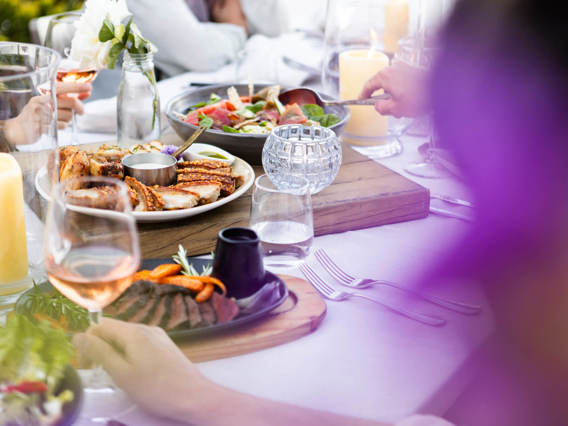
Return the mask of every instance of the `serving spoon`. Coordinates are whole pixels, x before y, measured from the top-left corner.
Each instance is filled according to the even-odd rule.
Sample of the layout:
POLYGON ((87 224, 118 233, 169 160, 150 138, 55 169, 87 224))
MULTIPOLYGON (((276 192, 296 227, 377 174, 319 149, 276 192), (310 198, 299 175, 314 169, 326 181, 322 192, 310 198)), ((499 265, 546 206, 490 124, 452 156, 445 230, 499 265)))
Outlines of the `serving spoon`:
POLYGON ((316 91, 308 88, 297 88, 282 92, 279 96, 278 99, 285 105, 292 103, 297 103, 298 105, 315 104, 323 107, 337 105, 343 106, 344 105, 374 105, 379 100, 387 100, 391 98, 390 94, 386 93, 374 96, 364 99, 340 100, 323 100, 316 91))

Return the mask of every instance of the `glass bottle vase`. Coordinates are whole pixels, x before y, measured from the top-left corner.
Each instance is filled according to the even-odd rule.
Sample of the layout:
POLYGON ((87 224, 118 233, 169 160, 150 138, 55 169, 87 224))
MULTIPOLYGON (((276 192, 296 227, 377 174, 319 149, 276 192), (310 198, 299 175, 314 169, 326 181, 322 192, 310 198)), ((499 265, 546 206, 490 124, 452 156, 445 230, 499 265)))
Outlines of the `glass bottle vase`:
POLYGON ((118 142, 120 147, 126 148, 132 145, 145 143, 160 138, 161 121, 160 112, 160 102, 156 82, 152 53, 142 54, 131 54, 125 52, 117 100, 117 118, 118 142))

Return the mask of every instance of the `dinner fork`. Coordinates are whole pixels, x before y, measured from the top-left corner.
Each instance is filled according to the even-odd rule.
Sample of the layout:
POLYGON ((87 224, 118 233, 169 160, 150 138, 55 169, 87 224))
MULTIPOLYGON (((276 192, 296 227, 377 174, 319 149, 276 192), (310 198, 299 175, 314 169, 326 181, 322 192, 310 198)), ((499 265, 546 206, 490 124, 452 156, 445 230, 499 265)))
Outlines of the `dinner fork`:
POLYGON ((315 253, 316 258, 329 274, 342 284, 349 287, 362 289, 374 285, 382 285, 389 286, 408 293, 434 304, 453 311, 464 314, 471 315, 478 314, 481 310, 481 306, 445 299, 432 295, 425 294, 411 289, 406 288, 390 281, 382 280, 375 280, 367 278, 356 278, 346 272, 335 263, 323 249, 318 249, 315 253))
POLYGON ((441 326, 447 323, 445 319, 416 312, 409 311, 403 308, 392 306, 376 299, 360 293, 343 291, 339 290, 323 281, 315 272, 312 268, 305 264, 301 264, 299 267, 301 271, 309 282, 325 297, 331 300, 337 301, 341 301, 353 296, 362 298, 378 304, 396 313, 425 324, 433 326, 441 326))

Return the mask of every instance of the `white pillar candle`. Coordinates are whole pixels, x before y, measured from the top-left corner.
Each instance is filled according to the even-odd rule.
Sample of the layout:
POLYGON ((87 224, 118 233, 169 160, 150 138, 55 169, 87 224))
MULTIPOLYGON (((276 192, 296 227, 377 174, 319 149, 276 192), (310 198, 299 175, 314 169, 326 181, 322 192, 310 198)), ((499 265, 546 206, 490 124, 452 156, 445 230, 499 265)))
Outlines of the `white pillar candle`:
MULTIPOLYGON (((340 91, 340 98, 344 100, 358 98, 366 81, 378 72, 389 65, 389 58, 383 52, 364 50, 347 50, 339 54, 340 91)), ((388 125, 388 120, 386 116, 382 116, 377 113, 373 106, 349 106, 351 116, 345 130, 349 134, 354 136, 371 137, 383 137, 387 135, 388 125)), ((347 135, 346 139, 351 142, 347 135)))
POLYGON ((398 41, 402 38, 408 35, 409 27, 409 7, 408 0, 389 0, 385 6, 385 21, 384 44, 384 48, 387 53, 392 54, 396 53, 398 46, 398 41))
POLYGON ((28 276, 28 265, 24 211, 23 186, 21 169, 13 156, 5 153, 0 153, 0 296, 22 290, 13 286, 22 281, 28 276))

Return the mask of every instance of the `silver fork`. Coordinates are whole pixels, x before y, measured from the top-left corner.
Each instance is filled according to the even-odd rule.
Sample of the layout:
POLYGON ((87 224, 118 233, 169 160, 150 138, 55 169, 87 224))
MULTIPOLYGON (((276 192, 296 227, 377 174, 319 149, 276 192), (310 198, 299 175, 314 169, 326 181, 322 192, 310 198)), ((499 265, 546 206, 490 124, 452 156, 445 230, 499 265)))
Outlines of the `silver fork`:
POLYGON ((389 286, 408 293, 434 304, 459 313, 470 315, 478 314, 482 308, 478 305, 470 304, 462 302, 445 299, 432 295, 425 294, 411 289, 406 288, 390 281, 380 280, 375 280, 367 278, 356 278, 346 272, 335 263, 323 249, 318 249, 315 253, 316 258, 328 273, 343 285, 353 288, 363 289, 375 285, 382 285, 389 286))
POLYGON ((331 300, 337 301, 341 301, 353 296, 362 298, 378 304, 394 312, 402 315, 406 317, 425 324, 433 326, 441 326, 445 324, 446 320, 438 317, 410 311, 403 308, 393 306, 380 301, 363 294, 354 292, 350 292, 338 290, 330 285, 325 283, 315 272, 312 268, 305 264, 301 264, 299 267, 301 271, 310 283, 325 297, 331 300))

